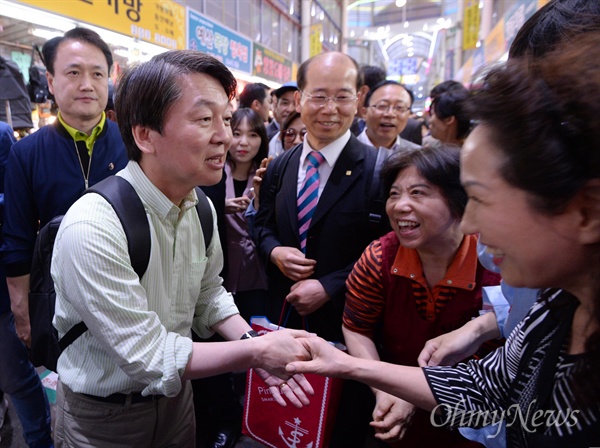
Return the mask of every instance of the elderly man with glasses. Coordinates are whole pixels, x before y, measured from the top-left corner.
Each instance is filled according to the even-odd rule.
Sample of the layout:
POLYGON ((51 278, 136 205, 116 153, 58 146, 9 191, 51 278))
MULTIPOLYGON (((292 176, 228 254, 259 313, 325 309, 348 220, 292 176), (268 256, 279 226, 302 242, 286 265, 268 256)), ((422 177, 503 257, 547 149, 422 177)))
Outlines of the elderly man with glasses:
POLYGON ((386 80, 377 84, 366 96, 362 113, 366 121, 366 127, 358 137, 359 141, 377 148, 382 147, 395 151, 400 151, 418 148, 419 146, 407 140, 401 138, 399 134, 403 131, 407 124, 412 103, 412 97, 404 86, 394 81, 386 80))
MULTIPOLYGON (((299 89, 295 94, 296 110, 300 113, 307 132, 301 144, 274 159, 268 167, 260 192, 260 208, 256 219, 254 235, 259 251, 266 261, 268 281, 271 320, 277 322, 284 306, 288 327, 304 328, 332 341, 343 341, 342 320, 346 290, 345 281, 352 267, 368 244, 388 230, 387 218, 375 224, 368 219, 374 203, 384 204, 378 178, 373 177, 377 151, 357 140, 349 130, 357 110, 360 82, 357 62, 342 53, 328 52, 313 57, 300 66, 297 79, 299 89)), ((370 391, 350 382, 345 385, 330 447, 362 446, 359 440, 364 438, 372 409, 370 391)))

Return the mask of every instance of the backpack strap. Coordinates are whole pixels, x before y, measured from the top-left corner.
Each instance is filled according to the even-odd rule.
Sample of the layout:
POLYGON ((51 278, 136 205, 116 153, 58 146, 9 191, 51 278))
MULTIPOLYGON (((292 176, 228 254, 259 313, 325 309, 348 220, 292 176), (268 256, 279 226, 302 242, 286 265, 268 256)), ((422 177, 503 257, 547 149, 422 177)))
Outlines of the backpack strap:
POLYGON ((212 210, 209 203, 208 199, 205 193, 198 187, 195 188, 198 199, 198 203, 196 204, 196 208, 199 218, 204 238, 205 244, 205 249, 207 253, 214 231, 212 210))
POLYGON ((382 213, 384 210, 385 194, 383 184, 381 177, 381 170, 383 163, 387 160, 390 151, 383 147, 379 147, 375 163, 373 170, 369 192, 370 203, 369 206, 369 221, 373 227, 377 227, 382 221, 382 213))
POLYGON ((119 176, 109 176, 109 177, 87 189, 84 194, 91 193, 96 193, 102 196, 114 209, 122 225, 127 238, 128 248, 133 268, 140 280, 146 271, 150 258, 151 242, 148 219, 144 207, 140 198, 131 184, 126 180, 119 176))
MULTIPOLYGON (((142 201, 131 184, 121 176, 111 176, 87 189, 84 193, 96 193, 102 196, 114 209, 122 225, 127 238, 129 252, 133 268, 140 279, 146 271, 150 260, 151 242, 149 223, 142 201)), ((198 202, 196 206, 205 242, 205 250, 208 250, 214 231, 212 210, 207 197, 200 188, 196 187, 198 202)), ((60 350, 63 351, 87 330, 87 325, 83 322, 79 322, 70 329, 59 341, 60 350)))

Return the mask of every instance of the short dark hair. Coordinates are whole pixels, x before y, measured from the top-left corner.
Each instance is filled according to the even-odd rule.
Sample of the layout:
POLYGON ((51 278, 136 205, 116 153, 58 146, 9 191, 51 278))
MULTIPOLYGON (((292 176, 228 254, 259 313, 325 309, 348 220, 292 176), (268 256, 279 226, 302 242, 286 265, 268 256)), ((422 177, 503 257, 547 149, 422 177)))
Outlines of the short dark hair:
MULTIPOLYGON (((297 78, 298 90, 303 91, 307 83, 306 76, 309 66, 316 58, 320 58, 324 54, 319 54, 308 59, 302 63, 298 69, 297 78)), ((357 93, 363 83, 358 64, 355 59, 349 56, 344 54, 354 65, 356 69, 357 76, 356 83, 356 87, 357 93)))
POLYGON ((113 63, 113 57, 110 49, 104 40, 95 32, 86 28, 77 27, 68 31, 61 37, 56 37, 49 40, 42 46, 42 54, 47 71, 54 76, 55 72, 54 64, 55 62, 57 50, 61 43, 70 40, 82 41, 92 45, 101 50, 105 57, 108 65, 108 72, 110 73, 113 63))
POLYGON ((266 85, 262 83, 250 83, 245 86, 243 90, 239 96, 240 104, 240 108, 250 108, 254 100, 258 100, 261 104, 265 99, 270 88, 266 85))
POLYGON ((436 116, 443 119, 454 116, 457 122, 457 133, 456 138, 463 139, 468 135, 471 129, 471 115, 466 107, 466 103, 469 97, 469 90, 465 88, 461 83, 438 94, 433 100, 431 106, 436 116))
POLYGON ((440 83, 434 86, 431 90, 429 95, 432 100, 443 93, 449 90, 456 88, 460 90, 465 87, 461 83, 453 80, 448 80, 440 83))
POLYGON ((393 153, 383 164, 381 174, 386 192, 389 193, 390 189, 400 172, 407 168, 414 166, 420 175, 433 185, 439 188, 446 201, 451 214, 457 221, 462 218, 468 199, 467 194, 460 182, 460 147, 452 145, 440 145, 436 146, 428 146, 421 148, 393 153))
MULTIPOLYGON (((259 149, 253 160, 255 168, 258 168, 262 160, 268 156, 268 151, 269 141, 264 123, 261 117, 253 110, 249 108, 240 108, 233 113, 231 123, 232 133, 236 130, 244 120, 246 120, 251 130, 259 135, 261 142, 259 149)), ((227 158, 231 164, 236 164, 230 157, 230 152, 227 153, 227 158)))
POLYGON ((361 65, 358 72, 362 75, 363 81, 362 85, 365 85, 369 87, 369 90, 372 90, 376 85, 385 80, 387 75, 385 70, 377 66, 367 65, 361 65))
POLYGON ((228 68, 214 57, 195 50, 173 50, 154 56, 151 60, 126 69, 116 86, 114 99, 120 131, 130 160, 139 161, 141 157, 141 152, 137 146, 132 134, 133 127, 140 125, 162 133, 165 118, 170 109, 185 93, 179 81, 184 76, 195 73, 201 73, 213 77, 221 84, 227 96, 231 100, 235 97, 237 83, 235 78, 228 68))
POLYGON ((531 16, 519 30, 509 50, 509 58, 521 57, 530 58, 538 58, 553 50, 559 43, 570 41, 576 36, 585 33, 600 31, 600 2, 587 0, 552 0, 531 16))
POLYGON ((396 81, 390 80, 383 80, 375 85, 373 88, 368 91, 365 97, 364 106, 368 107, 370 103, 370 99, 374 92, 378 90, 378 89, 387 85, 396 85, 401 87, 408 93, 410 98, 410 102, 409 107, 411 107, 413 103, 414 99, 414 95, 411 90, 402 84, 396 81))

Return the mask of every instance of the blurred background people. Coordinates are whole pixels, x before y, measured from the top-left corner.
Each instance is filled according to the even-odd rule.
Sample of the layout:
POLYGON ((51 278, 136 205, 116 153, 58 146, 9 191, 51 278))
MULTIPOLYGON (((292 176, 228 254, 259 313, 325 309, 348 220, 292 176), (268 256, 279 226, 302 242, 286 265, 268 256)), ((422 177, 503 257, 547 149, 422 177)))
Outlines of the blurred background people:
POLYGON ((431 93, 432 101, 430 112, 429 128, 431 136, 443 143, 461 146, 468 134, 471 128, 471 118, 465 106, 469 95, 468 91, 462 84, 452 81, 447 83, 444 90, 434 88, 431 93))
POLYGON ((262 83, 250 83, 245 86, 243 90, 239 95, 239 108, 249 108, 255 111, 261 118, 266 125, 270 119, 271 101, 270 88, 266 85, 262 83))

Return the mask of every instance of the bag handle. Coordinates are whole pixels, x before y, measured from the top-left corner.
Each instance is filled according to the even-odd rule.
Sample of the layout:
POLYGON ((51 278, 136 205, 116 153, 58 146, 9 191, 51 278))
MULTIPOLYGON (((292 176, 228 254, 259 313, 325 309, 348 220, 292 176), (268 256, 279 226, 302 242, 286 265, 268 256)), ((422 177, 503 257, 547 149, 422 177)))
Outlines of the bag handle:
MULTIPOLYGON (((287 313, 285 313, 285 320, 284 317, 284 312, 288 304, 288 303, 284 298, 284 300, 280 314, 278 325, 278 327, 285 327, 289 318, 292 308, 291 304, 288 308, 287 313)), ((303 323, 303 328, 305 331, 309 331, 308 328, 308 324, 306 316, 305 315, 302 319, 303 323)))

